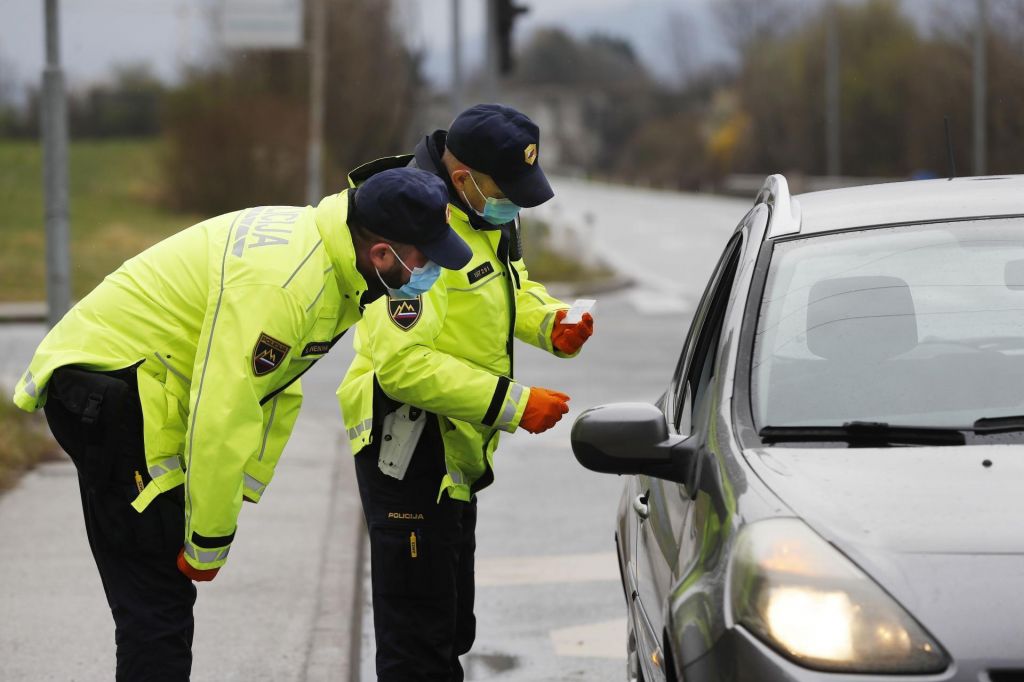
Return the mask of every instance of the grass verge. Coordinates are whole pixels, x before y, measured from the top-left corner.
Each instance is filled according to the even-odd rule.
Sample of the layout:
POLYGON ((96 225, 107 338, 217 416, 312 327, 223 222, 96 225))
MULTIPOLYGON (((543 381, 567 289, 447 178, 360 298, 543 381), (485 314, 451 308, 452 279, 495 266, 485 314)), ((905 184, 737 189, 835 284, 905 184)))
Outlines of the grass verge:
MULTIPOLYGON (((200 216, 177 213, 162 206, 160 200, 163 184, 161 165, 162 145, 158 139, 127 140, 119 139, 104 141, 76 141, 70 145, 70 207, 72 298, 80 299, 123 262, 149 246, 200 220, 200 216)), ((36 141, 0 141, 0 205, 5 206, 0 218, 0 302, 45 301, 45 235, 43 205, 41 146, 36 141)), ((586 263, 572 254, 552 247, 551 227, 542 221, 527 218, 523 225, 524 250, 531 278, 543 282, 586 283, 607 280, 615 273, 601 263, 586 263)))
POLYGON ((59 455, 59 448, 50 435, 43 416, 39 413, 32 414, 26 413, 14 406, 7 398, 10 392, 5 390, 0 397, 0 492, 11 488, 23 474, 41 461, 56 459, 59 455))
MULTIPOLYGON (((162 183, 160 164, 161 149, 159 140, 74 141, 70 147, 70 209, 72 296, 79 299, 123 262, 158 241, 196 222, 196 217, 173 212, 162 207, 159 200, 162 183)), ((43 206, 41 146, 36 141, 0 141, 0 203, 4 208, 0 221, 0 301, 45 301, 45 224, 43 206)))
POLYGON ((615 273, 604 263, 587 263, 552 246, 552 228, 548 223, 532 218, 523 219, 521 226, 524 256, 531 280, 547 283, 573 283, 577 284, 603 281, 613 277, 615 273))

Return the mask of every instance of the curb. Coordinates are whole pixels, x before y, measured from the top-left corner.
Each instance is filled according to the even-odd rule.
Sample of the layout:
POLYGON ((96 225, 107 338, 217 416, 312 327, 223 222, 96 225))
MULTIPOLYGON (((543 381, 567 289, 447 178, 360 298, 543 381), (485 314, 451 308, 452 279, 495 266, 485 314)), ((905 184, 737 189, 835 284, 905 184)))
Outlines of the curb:
POLYGON ((33 301, 35 302, 0 302, 0 323, 13 323, 46 322, 48 318, 48 306, 46 302, 33 301))
POLYGON ((321 569, 317 591, 320 602, 315 615, 310 639, 300 679, 307 682, 317 682, 323 680, 344 680, 359 682, 362 613, 361 609, 363 570, 365 551, 365 530, 362 514, 353 514, 352 504, 345 504, 352 496, 341 469, 350 457, 346 448, 336 447, 332 455, 335 459, 332 476, 335 482, 331 496, 329 516, 320 558, 321 569), (342 529, 347 527, 355 539, 354 547, 350 544, 351 540, 342 529), (346 585, 346 580, 354 580, 350 586, 346 585))
POLYGON ((361 516, 357 522, 355 559, 356 563, 355 578, 353 589, 349 631, 350 635, 348 664, 349 662, 348 678, 349 682, 361 682, 361 666, 363 609, 365 569, 368 546, 368 535, 361 516))

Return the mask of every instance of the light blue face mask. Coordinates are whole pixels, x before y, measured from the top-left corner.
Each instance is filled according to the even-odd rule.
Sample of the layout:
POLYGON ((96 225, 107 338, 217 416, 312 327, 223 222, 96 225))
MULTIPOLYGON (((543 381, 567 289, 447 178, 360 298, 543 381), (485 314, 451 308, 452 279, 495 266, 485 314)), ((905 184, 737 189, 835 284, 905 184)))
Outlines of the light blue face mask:
POLYGON ((480 195, 484 197, 485 203, 483 212, 476 211, 466 197, 463 191, 462 197, 466 204, 479 216, 492 225, 502 225, 515 219, 521 208, 508 199, 500 199, 484 196, 472 174, 469 172, 469 176, 480 195))
POLYGON ((433 285, 440 275, 441 267, 430 260, 423 267, 409 268, 393 248, 389 246, 392 252, 405 269, 411 273, 410 281, 396 289, 388 286, 376 268, 378 277, 392 298, 415 298, 427 292, 433 285))

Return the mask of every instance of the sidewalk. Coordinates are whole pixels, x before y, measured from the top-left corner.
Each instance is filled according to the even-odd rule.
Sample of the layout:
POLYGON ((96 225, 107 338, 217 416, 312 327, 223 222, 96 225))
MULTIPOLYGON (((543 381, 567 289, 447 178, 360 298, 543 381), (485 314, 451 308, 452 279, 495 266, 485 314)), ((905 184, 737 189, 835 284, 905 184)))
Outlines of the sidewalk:
MULTIPOLYGON (((333 390, 347 361, 332 356, 305 375, 306 406, 262 503, 244 506, 230 560, 214 582, 198 585, 193 681, 265 680, 349 680, 358 661, 350 660, 360 616, 355 613, 363 524, 347 443, 343 441, 333 390)), ((0 678, 7 680, 112 680, 114 667, 113 624, 87 544, 74 466, 66 458, 34 469, 15 489, 0 497, 0 678)), ((0 362, 0 384, 7 395, 45 330, 42 325, 0 324, 0 343, 6 349, 0 362)))

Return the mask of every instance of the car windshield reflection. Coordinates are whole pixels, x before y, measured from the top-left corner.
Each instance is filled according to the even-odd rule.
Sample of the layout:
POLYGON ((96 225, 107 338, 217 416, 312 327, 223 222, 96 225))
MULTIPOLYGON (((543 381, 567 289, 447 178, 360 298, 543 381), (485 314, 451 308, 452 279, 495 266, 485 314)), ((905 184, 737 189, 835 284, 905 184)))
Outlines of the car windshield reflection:
POLYGON ((751 372, 752 405, 757 427, 836 426, 859 421, 968 429, 979 420, 1024 414, 1024 396, 1020 379, 1024 374, 1024 219, 1012 218, 881 228, 808 237, 779 242, 775 245, 758 321, 751 372))

